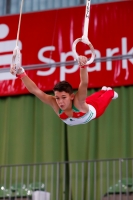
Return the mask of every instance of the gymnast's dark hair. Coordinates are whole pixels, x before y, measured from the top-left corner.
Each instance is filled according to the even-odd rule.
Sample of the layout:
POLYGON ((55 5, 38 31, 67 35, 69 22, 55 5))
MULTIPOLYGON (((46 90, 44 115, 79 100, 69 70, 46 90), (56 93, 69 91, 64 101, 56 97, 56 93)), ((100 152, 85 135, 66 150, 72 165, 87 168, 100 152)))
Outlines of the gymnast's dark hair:
POLYGON ((62 81, 58 82, 54 87, 53 89, 54 93, 56 91, 62 92, 65 91, 67 93, 72 94, 73 93, 73 89, 71 85, 66 81, 62 81))

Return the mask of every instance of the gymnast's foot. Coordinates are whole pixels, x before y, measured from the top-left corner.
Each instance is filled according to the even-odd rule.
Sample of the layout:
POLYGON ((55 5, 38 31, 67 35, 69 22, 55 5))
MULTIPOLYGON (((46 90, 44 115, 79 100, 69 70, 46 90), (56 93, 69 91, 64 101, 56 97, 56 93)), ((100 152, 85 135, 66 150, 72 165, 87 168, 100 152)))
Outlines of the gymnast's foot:
MULTIPOLYGON (((118 97, 118 93, 116 93, 113 89, 114 93, 114 97, 111 99, 117 99, 118 97)), ((107 91, 109 90, 113 90, 112 89, 111 87, 107 87, 107 91)))
POLYGON ((101 90, 102 90, 106 91, 107 89, 106 85, 105 87, 104 85, 101 90))

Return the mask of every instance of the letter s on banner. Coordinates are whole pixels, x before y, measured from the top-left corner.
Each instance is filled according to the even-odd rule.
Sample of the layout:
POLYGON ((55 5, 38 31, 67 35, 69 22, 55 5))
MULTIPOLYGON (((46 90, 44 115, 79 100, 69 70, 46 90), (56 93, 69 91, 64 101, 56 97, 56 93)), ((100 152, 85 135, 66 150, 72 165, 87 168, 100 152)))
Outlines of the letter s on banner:
MULTIPOLYGON (((43 47, 43 48, 39 50, 38 55, 38 59, 43 62, 46 63, 51 63, 49 64, 54 63, 56 62, 52 59, 50 58, 47 58, 43 56, 44 52, 49 51, 54 51, 55 50, 55 46, 46 46, 48 47, 43 47)), ((37 75, 42 76, 47 76, 52 74, 52 72, 53 74, 56 68, 55 67, 51 67, 49 70, 45 71, 38 70, 37 73, 37 75)))
MULTIPOLYGON (((70 69, 69 67, 69 69, 64 66, 60 68, 60 81, 66 80, 65 79, 65 75, 66 73, 69 74, 73 73, 77 71, 79 67, 77 63, 76 65, 75 65, 70 69)), ((67 57, 72 56, 74 59, 74 55, 72 51, 65 53, 61 53, 61 62, 66 62, 67 57)))

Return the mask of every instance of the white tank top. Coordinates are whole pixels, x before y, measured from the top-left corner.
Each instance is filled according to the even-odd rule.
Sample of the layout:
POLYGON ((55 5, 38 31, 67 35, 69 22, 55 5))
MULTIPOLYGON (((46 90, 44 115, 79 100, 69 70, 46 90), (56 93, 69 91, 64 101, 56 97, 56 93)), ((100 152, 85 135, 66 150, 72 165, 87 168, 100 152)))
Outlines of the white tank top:
POLYGON ((63 122, 70 126, 78 125, 82 124, 86 124, 87 123, 96 117, 96 110, 93 106, 88 104, 89 108, 89 112, 88 112, 84 115, 83 116, 78 118, 70 117, 69 117, 66 119, 65 120, 61 119, 63 122))

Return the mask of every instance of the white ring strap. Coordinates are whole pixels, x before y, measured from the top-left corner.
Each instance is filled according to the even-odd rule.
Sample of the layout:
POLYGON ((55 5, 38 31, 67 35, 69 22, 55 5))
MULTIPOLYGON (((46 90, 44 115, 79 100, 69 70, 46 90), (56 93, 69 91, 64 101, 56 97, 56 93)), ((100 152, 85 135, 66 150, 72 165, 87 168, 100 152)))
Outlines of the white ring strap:
POLYGON ((73 42, 72 49, 73 52, 76 59, 77 61, 79 58, 79 56, 77 52, 76 51, 76 46, 78 42, 81 42, 86 44, 90 47, 91 53, 92 54, 90 59, 88 60, 86 64, 90 64, 94 61, 95 55, 95 51, 93 46, 89 40, 88 37, 88 27, 89 23, 90 9, 90 4, 91 0, 86 0, 86 9, 85 14, 84 29, 83 35, 82 37, 77 39, 73 42))

